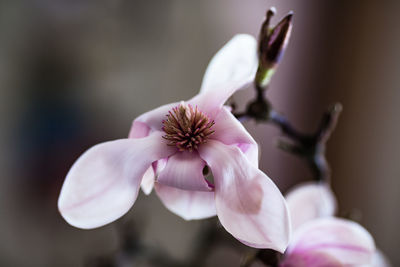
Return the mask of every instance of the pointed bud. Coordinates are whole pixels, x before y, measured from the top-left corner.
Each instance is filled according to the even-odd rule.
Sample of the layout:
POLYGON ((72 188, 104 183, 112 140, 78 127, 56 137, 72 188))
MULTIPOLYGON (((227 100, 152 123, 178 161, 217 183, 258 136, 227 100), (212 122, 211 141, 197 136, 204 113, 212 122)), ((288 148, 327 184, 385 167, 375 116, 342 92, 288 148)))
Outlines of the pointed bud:
POLYGON ((259 46, 258 50, 259 56, 259 66, 256 77, 256 83, 263 88, 267 86, 272 76, 275 71, 276 66, 279 62, 283 54, 289 40, 292 27, 292 19, 293 13, 291 12, 284 18, 273 28, 269 28, 269 25, 271 18, 275 13, 275 9, 272 8, 267 11, 266 18, 261 28, 259 39, 259 46))

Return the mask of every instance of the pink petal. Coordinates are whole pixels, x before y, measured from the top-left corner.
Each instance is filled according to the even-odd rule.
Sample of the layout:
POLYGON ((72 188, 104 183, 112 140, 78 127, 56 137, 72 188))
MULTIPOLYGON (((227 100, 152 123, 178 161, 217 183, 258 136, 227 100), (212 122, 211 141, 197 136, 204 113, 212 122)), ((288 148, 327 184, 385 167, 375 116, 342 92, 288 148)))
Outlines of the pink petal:
POLYGON ((156 192, 163 203, 167 208, 167 209, 186 220, 191 220, 208 218, 216 215, 214 192, 194 191, 183 190, 172 187, 166 186, 156 182, 155 187, 156 192))
POLYGON ((150 134, 150 129, 145 123, 138 121, 134 121, 132 125, 131 129, 129 133, 128 138, 140 138, 148 136, 149 132, 150 134))
POLYGON ((140 139, 124 139, 102 143, 91 148, 82 155, 74 164, 67 175, 58 200, 58 206, 61 213, 67 222, 76 227, 87 229, 101 226, 111 222, 125 214, 133 204, 137 197, 140 183, 144 174, 153 161, 168 156, 176 151, 165 144, 160 133, 154 133, 147 137, 140 139))
POLYGON ((211 114, 214 109, 221 107, 226 100, 237 90, 241 88, 246 84, 250 83, 254 78, 258 66, 257 47, 257 42, 252 36, 245 34, 239 34, 230 40, 213 58, 210 62, 204 76, 200 94, 188 102, 197 105, 205 112, 211 114))
POLYGON ((258 145, 252 137, 247 131, 244 127, 233 115, 227 107, 223 107, 214 119, 215 123, 212 129, 216 132, 209 138, 217 140, 227 145, 236 144, 242 151, 247 157, 250 162, 256 167, 258 167, 259 158, 258 157, 258 145))
MULTIPOLYGON (((146 137, 150 133, 150 129, 145 123, 138 121, 134 121, 133 123, 130 131, 128 137, 133 139, 146 137)), ((152 166, 151 165, 145 173, 142 180, 141 185, 142 190, 147 196, 151 193, 153 187, 155 176, 152 166)))
POLYGON ((175 102, 177 103, 172 103, 161 106, 145 113, 136 118, 133 123, 130 131, 129 136, 130 138, 139 135, 140 137, 144 137, 136 133, 136 132, 140 133, 144 133, 143 127, 144 129, 146 125, 150 130, 157 131, 162 131, 162 126, 163 126, 162 122, 166 117, 166 116, 170 110, 174 107, 179 105, 179 102, 175 102))
POLYGON ((235 146, 228 146, 218 141, 210 140, 207 144, 200 147, 199 152, 200 156, 205 160, 210 167, 214 176, 217 213, 222 225, 236 238, 244 243, 255 247, 264 248, 270 248, 283 252, 285 249, 289 240, 290 230, 289 216, 285 201, 279 190, 267 176, 248 161, 245 155, 235 146))
POLYGON ((330 254, 326 254, 319 252, 314 252, 314 251, 307 254, 295 253, 291 254, 290 257, 286 258, 281 262, 279 266, 282 267, 344 267, 342 263, 335 258, 329 255, 330 254))
POLYGON ((289 247, 286 253, 289 259, 292 255, 304 255, 306 256, 310 254, 321 253, 335 259, 345 265, 358 265, 370 263, 375 252, 375 246, 374 241, 368 231, 358 224, 349 220, 331 217, 329 218, 322 218, 311 221, 303 225, 295 231, 289 247))
POLYGON ((308 182, 297 186, 286 194, 286 200, 291 214, 292 230, 296 229, 303 224, 311 220, 316 219, 322 217, 333 216, 335 212, 337 204, 336 199, 333 193, 330 188, 328 184, 320 183, 308 182))
POLYGON ((198 155, 197 151, 192 152, 179 152, 169 157, 168 161, 165 168, 161 172, 157 180, 161 184, 185 190, 204 191, 210 191, 212 190, 205 179, 203 173, 203 169, 206 164, 198 155))
MULTIPOLYGON (((169 110, 179 104, 177 103, 172 103, 160 107, 145 113, 140 116, 133 121, 132 126, 129 133, 128 138, 142 138, 147 136, 153 131, 162 131, 162 120, 164 120, 169 110)), ((149 195, 153 189, 155 177, 154 169, 151 166, 146 172, 143 178, 141 185, 142 191, 147 195, 149 195)))

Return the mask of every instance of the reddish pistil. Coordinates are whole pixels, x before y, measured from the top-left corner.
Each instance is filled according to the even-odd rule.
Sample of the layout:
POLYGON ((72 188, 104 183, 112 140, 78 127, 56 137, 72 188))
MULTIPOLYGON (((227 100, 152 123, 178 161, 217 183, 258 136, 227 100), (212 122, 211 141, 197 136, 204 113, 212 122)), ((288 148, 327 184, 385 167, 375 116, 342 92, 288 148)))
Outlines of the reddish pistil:
POLYGON ((175 107, 166 115, 167 119, 163 121, 163 129, 166 134, 162 137, 169 141, 168 146, 176 146, 181 151, 190 151, 197 150, 200 144, 206 143, 210 135, 211 135, 215 132, 210 129, 214 125, 214 121, 210 121, 209 117, 202 112, 192 106, 181 103, 179 106, 175 107))

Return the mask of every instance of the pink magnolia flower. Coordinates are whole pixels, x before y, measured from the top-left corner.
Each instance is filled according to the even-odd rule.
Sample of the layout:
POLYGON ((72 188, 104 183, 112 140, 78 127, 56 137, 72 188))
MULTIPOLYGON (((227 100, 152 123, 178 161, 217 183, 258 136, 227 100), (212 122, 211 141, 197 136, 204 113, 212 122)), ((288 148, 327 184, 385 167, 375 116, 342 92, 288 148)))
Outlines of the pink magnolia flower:
POLYGON ((304 266, 319 267, 354 266, 363 266, 386 267, 390 265, 385 264, 385 259, 375 248, 374 240, 368 231, 358 224, 349 220, 337 218, 333 216, 336 209, 336 198, 327 184, 307 183, 297 187, 286 195, 286 198, 292 219, 293 235, 280 267, 289 267, 293 266, 300 267, 304 266))
POLYGON ((217 215, 222 225, 236 238, 249 246, 274 249, 283 252, 289 240, 290 226, 285 200, 278 189, 270 179, 258 169, 258 146, 254 140, 223 104, 234 92, 253 80, 258 65, 257 58, 257 41, 249 35, 237 35, 218 52, 210 63, 204 77, 200 93, 186 102, 178 102, 162 106, 139 116, 134 121, 128 138, 98 144, 87 151, 75 162, 68 174, 61 191, 58 204, 60 212, 67 222, 74 226, 85 229, 98 227, 114 221, 126 213, 134 203, 141 185, 144 192, 149 193, 154 185, 157 194, 168 209, 187 220, 205 218, 217 215), (212 170, 214 184, 204 179, 203 170, 206 165, 212 170))

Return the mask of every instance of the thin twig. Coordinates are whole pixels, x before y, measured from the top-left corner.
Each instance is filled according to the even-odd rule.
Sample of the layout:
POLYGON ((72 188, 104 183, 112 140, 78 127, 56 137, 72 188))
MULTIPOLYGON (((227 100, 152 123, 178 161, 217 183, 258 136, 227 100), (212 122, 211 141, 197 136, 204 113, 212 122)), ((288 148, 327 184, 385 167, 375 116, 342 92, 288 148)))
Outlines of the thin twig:
POLYGON ((292 126, 287 117, 273 109, 271 104, 266 98, 264 93, 258 87, 254 87, 257 93, 256 99, 249 104, 245 112, 235 113, 235 116, 241 121, 252 119, 255 119, 257 122, 268 123, 279 127, 285 137, 289 141, 279 140, 278 145, 279 148, 294 155, 298 156, 305 160, 311 171, 312 171, 314 180, 328 182, 330 179, 330 168, 325 157, 326 143, 335 128, 338 118, 342 109, 342 105, 339 103, 332 105, 323 115, 316 131, 311 134, 302 133, 292 126))

